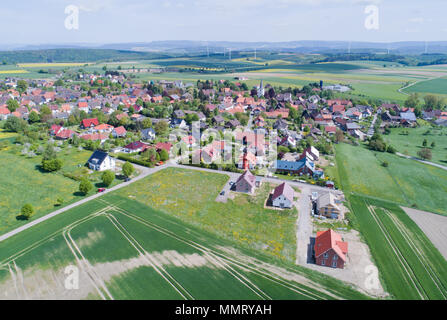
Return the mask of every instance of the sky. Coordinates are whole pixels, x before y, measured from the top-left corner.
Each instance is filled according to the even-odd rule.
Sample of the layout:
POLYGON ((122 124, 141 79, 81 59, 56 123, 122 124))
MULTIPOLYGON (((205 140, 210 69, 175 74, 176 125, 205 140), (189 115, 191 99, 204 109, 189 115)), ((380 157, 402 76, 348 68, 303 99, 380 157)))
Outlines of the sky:
POLYGON ((447 40, 447 19, 444 18, 447 7, 447 1, 443 0, 38 0, 22 0, 20 1, 3 1, 0 5, 0 44, 42 44, 87 43, 98 44, 113 43, 146 42, 162 40, 239 41, 266 41, 270 42, 308 40, 331 40, 385 42, 398 41, 440 41, 447 40), (365 13, 366 7, 372 5, 378 13, 375 17, 378 24, 376 29, 365 28, 365 21, 372 12, 365 13), (73 22, 66 28, 66 20, 71 17, 72 11, 65 12, 67 5, 79 9, 78 28, 73 28, 73 22))

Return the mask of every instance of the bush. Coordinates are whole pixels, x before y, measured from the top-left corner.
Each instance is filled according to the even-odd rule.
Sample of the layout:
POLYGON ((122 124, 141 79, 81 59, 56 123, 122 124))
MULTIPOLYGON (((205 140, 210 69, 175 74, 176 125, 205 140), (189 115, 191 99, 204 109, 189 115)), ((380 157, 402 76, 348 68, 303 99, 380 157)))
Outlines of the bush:
POLYGON ((8 131, 14 132, 18 132, 19 133, 24 131, 28 124, 27 123, 25 120, 12 116, 13 117, 8 117, 4 125, 4 129, 8 131))
POLYGON ((55 206, 60 206, 64 203, 64 199, 62 198, 58 198, 56 201, 56 202, 55 206))
POLYGON ((86 195, 93 189, 93 185, 92 184, 89 180, 85 179, 82 179, 80 184, 79 187, 79 191, 85 195, 86 195))
POLYGON ((42 169, 45 171, 50 172, 54 172, 59 171, 62 167, 62 160, 58 159, 53 159, 51 160, 43 160, 42 163, 42 169))
POLYGON ((160 159, 161 161, 165 161, 169 160, 169 154, 166 150, 162 149, 160 152, 160 159))
POLYGON ((424 148, 419 151, 418 151, 417 155, 421 158, 425 160, 431 160, 432 158, 432 154, 431 150, 427 148, 424 148))
POLYGON ((25 204, 21 209, 21 216, 26 219, 28 220, 34 213, 34 209, 32 205, 30 204, 25 204))
POLYGON ((142 160, 135 159, 129 156, 123 154, 119 154, 121 155, 118 155, 118 159, 133 163, 139 165, 147 167, 154 167, 154 166, 151 162, 142 160))
POLYGON ((398 151, 392 146, 390 144, 387 148, 387 152, 393 154, 394 154, 398 151))
POLYGON ((109 170, 106 170, 102 175, 102 180, 103 182, 107 187, 111 185, 115 178, 115 173, 109 170))
POLYGON ((131 163, 130 162, 126 162, 123 166, 122 168, 122 172, 125 177, 130 177, 135 170, 135 169, 131 163))

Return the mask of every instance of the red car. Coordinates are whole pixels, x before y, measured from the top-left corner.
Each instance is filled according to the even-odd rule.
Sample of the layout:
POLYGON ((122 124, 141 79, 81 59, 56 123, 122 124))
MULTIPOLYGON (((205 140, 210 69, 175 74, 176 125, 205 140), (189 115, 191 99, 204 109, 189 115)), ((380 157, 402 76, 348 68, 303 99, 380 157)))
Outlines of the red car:
POLYGON ((106 191, 106 189, 104 188, 99 188, 98 191, 98 193, 101 193, 106 191))

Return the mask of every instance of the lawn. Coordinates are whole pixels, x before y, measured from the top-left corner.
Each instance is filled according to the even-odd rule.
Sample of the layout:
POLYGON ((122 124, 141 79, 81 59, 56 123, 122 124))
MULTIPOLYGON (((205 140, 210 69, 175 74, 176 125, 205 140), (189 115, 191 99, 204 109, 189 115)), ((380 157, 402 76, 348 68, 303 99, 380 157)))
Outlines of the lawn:
POLYGON ((355 147, 347 144, 338 144, 336 148, 336 159, 338 170, 338 178, 343 190, 347 193, 354 193, 391 201, 409 207, 416 207, 422 210, 447 215, 446 201, 447 197, 447 171, 431 166, 419 163, 413 160, 406 159, 387 153, 373 152, 362 146, 355 147), (388 168, 381 166, 385 162, 389 163, 388 168))
POLYGON ((447 166, 447 128, 434 129, 430 126, 421 126, 414 128, 391 128, 391 134, 384 136, 385 141, 392 145, 401 153, 416 157, 419 150, 423 148, 422 144, 425 138, 427 141, 427 145, 431 150, 433 158, 429 161, 447 166), (432 142, 435 142, 435 148, 430 148, 432 142), (404 134, 408 131, 408 135, 404 134))
POLYGON ((382 282, 389 293, 396 299, 428 299, 445 300, 447 296, 447 262, 426 236, 399 206, 389 203, 358 196, 349 196, 351 206, 355 221, 367 242, 382 277, 382 282))
MULTIPOLYGON (((21 208, 25 203, 31 203, 35 210, 33 220, 58 209, 55 205, 58 198, 64 199, 64 206, 83 198, 78 192, 79 182, 66 177, 62 174, 68 173, 79 175, 81 170, 87 168, 78 168, 79 164, 84 165, 92 153, 89 151, 65 147, 58 153, 58 157, 63 161, 63 166, 61 171, 57 173, 45 173, 38 169, 41 162, 41 156, 30 158, 20 154, 21 146, 15 146, 11 145, 0 152, 0 158, 2 165, 0 168, 0 201, 2 204, 0 208, 0 234, 5 233, 26 223, 27 222, 17 220, 21 208)), ((101 183, 101 173, 96 172, 91 175, 87 174, 92 183, 99 187, 101 183)), ((114 184, 118 184, 121 180, 115 179, 114 184)))
POLYGON ((220 203, 214 202, 217 196, 229 179, 227 175, 208 173, 172 168, 168 168, 133 184, 121 192, 123 196, 131 198, 176 217, 188 223, 199 227, 204 230, 214 233, 219 236, 236 241, 238 244, 265 252, 278 258, 295 261, 296 244, 295 229, 297 214, 295 209, 282 211, 264 209, 264 203, 273 187, 266 185, 261 186, 255 197, 239 193, 233 200, 229 199, 227 203, 220 203))
POLYGON ((240 247, 234 242, 219 238, 123 195, 121 189, 66 212, 0 243, 0 297, 13 297, 91 299, 249 299, 362 299, 366 297, 337 280, 316 272, 240 247), (64 285, 66 275, 63 270, 69 265, 77 265, 81 270, 78 290, 65 290, 64 285), (16 276, 20 277, 21 283, 15 282, 16 276))

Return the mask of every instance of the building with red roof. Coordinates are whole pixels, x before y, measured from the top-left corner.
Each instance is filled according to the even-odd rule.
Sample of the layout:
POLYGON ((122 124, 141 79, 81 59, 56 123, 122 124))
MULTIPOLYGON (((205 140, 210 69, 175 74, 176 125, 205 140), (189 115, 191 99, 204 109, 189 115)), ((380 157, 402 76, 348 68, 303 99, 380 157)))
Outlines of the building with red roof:
POLYGON ((127 131, 123 126, 119 126, 121 127, 114 128, 112 132, 112 134, 115 138, 120 137, 125 137, 127 133, 127 131))
POLYGON ((57 135, 63 128, 63 127, 59 125, 53 124, 50 129, 50 134, 53 135, 57 135))
POLYGON ((335 126, 328 125, 324 127, 325 132, 329 134, 330 135, 332 135, 336 133, 337 127, 335 126))
POLYGON ((9 109, 5 107, 0 107, 0 119, 3 120, 7 119, 7 118, 11 113, 9 109))
POLYGON ((129 153, 142 152, 149 148, 149 146, 139 141, 135 141, 137 142, 133 142, 127 145, 123 148, 125 152, 129 153))
POLYGON ((63 129, 59 131, 55 134, 56 139, 62 140, 66 140, 71 138, 77 133, 72 130, 68 129, 63 129))
POLYGON ((94 129, 94 131, 104 133, 109 133, 115 128, 111 125, 107 124, 99 124, 101 125, 97 125, 94 129))
POLYGON ((80 125, 81 127, 81 128, 85 129, 97 126, 99 125, 99 122, 97 118, 92 118, 90 119, 86 119, 82 120, 80 125))
POLYGON ((91 134, 85 134, 79 137, 85 140, 95 141, 99 140, 102 143, 107 140, 109 139, 109 134, 105 133, 95 133, 91 134))
POLYGON ((319 231, 316 236, 314 248, 316 264, 322 266, 326 266, 334 268, 339 268, 343 269, 347 259, 348 247, 348 243, 343 241, 341 236, 332 230, 330 229, 326 231, 319 231))
POLYGON ((156 148, 158 152, 162 150, 167 150, 165 151, 170 152, 171 149, 173 145, 172 144, 168 142, 164 143, 161 142, 156 144, 156 148))

